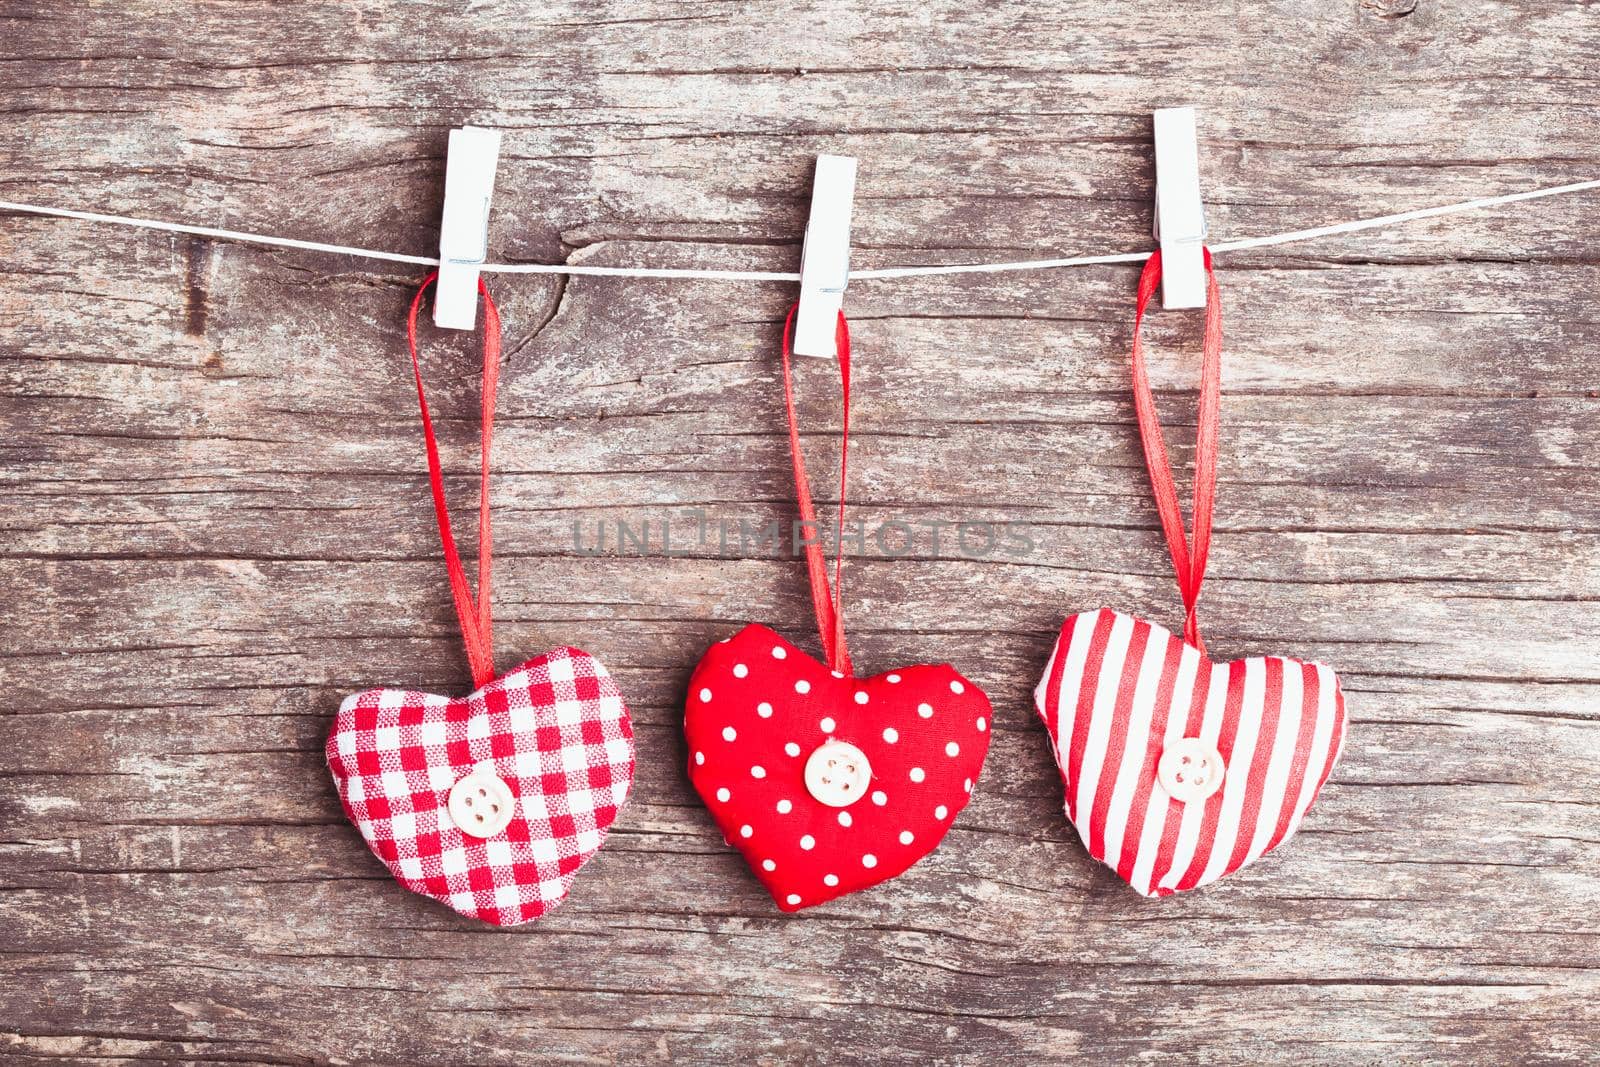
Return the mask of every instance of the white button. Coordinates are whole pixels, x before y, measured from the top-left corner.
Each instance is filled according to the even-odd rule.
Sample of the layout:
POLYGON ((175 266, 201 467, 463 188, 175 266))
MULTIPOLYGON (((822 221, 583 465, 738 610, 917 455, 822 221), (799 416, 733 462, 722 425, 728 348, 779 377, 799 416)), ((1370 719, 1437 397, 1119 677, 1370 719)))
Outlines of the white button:
POLYGON ((462 832, 475 838, 487 838, 499 833, 509 824, 515 813, 515 798, 507 784, 493 773, 492 766, 486 763, 480 765, 454 785, 448 797, 447 809, 451 819, 462 832))
POLYGON ((825 805, 842 808, 854 803, 867 795, 866 787, 871 781, 871 768, 863 751, 848 743, 831 739, 813 751, 807 762, 804 774, 806 787, 814 798, 825 805))
POLYGON ((1198 738, 1182 738, 1166 747, 1159 761, 1157 769, 1158 781, 1171 797, 1185 803, 1203 800, 1211 796, 1223 785, 1226 769, 1220 754, 1198 738))

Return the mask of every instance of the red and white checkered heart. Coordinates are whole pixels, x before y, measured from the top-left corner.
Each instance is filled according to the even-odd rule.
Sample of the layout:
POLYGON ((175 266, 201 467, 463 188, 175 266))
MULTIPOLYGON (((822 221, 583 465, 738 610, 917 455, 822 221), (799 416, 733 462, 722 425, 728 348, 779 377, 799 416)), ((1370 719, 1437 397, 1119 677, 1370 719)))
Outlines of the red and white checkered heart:
POLYGON ((326 757, 346 813, 399 883, 468 916, 506 927, 538 918, 564 900, 580 867, 597 851, 627 797, 634 773, 634 746, 628 712, 616 683, 597 660, 580 650, 563 646, 530 660, 464 698, 452 699, 414 691, 373 689, 345 699, 326 743, 326 757))
POLYGON ((1217 664, 1160 626, 1104 609, 1067 618, 1035 696, 1065 785, 1065 810, 1090 852, 1144 896, 1162 896, 1193 889, 1248 865, 1292 836, 1332 770, 1342 747, 1346 721, 1344 701, 1335 673, 1324 665, 1270 656, 1217 664))
POLYGON ((837 674, 763 625, 751 625, 707 650, 690 680, 685 719, 690 778, 729 842, 739 850, 783 911, 796 911, 897 876, 935 848, 970 797, 988 749, 990 706, 984 693, 948 665, 918 665, 864 679, 837 674))

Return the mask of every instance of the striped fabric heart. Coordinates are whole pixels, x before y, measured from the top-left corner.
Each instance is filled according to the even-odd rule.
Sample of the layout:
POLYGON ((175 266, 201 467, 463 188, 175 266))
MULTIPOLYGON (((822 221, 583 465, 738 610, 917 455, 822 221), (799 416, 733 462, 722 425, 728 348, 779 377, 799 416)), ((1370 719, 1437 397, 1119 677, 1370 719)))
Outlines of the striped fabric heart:
POLYGON ((1144 896, 1164 896, 1202 886, 1255 861, 1294 835, 1339 756, 1346 724, 1344 701, 1335 672, 1321 664, 1268 656, 1215 664, 1202 651, 1159 626, 1103 608, 1067 619, 1034 697, 1065 785, 1065 811, 1091 854, 1144 896))
POLYGON ((1164 896, 1202 886, 1252 862, 1292 837, 1329 775, 1342 747, 1346 721, 1343 697, 1331 668, 1273 656, 1215 664, 1207 657, 1196 613, 1209 555, 1215 500, 1221 385, 1222 312, 1210 252, 1203 251, 1207 298, 1195 451, 1192 540, 1186 532, 1144 358, 1139 328, 1162 276, 1161 253, 1151 254, 1141 274, 1137 292, 1131 363, 1134 404, 1147 471, 1185 610, 1183 638, 1149 622, 1103 609, 1067 618, 1036 693, 1036 707, 1047 728, 1065 788, 1065 810, 1091 853, 1144 896, 1164 896))

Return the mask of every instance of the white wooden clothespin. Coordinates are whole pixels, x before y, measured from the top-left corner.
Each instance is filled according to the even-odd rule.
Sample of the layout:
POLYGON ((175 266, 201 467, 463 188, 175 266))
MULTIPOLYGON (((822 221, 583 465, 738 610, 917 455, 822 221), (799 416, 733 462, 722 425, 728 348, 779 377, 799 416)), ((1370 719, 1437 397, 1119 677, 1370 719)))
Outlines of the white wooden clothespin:
POLYGON ((1154 131, 1156 174, 1156 198, 1154 234, 1160 245, 1162 264, 1162 297, 1164 309, 1205 307, 1207 289, 1203 261, 1203 245, 1207 229, 1200 189, 1195 111, 1193 107, 1162 108, 1154 112, 1154 131))
POLYGON ((820 155, 817 159, 809 220, 806 230, 801 263, 801 289, 792 350, 799 355, 836 357, 836 330, 849 275, 850 227, 857 162, 854 157, 820 155))
POLYGON ((468 330, 475 329, 480 268, 487 257, 488 221, 501 137, 498 131, 468 126, 449 132, 445 193, 440 240, 440 263, 434 302, 434 324, 439 327, 468 330))

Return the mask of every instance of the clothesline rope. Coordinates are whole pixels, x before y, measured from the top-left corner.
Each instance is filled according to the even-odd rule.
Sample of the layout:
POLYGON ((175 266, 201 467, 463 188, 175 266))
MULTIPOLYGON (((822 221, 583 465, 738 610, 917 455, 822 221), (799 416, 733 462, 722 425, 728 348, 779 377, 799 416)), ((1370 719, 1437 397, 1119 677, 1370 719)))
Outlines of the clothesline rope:
MULTIPOLYGON (((217 240, 327 253, 422 266, 438 266, 438 258, 163 221, 0 200, 0 210, 197 236, 217 240)), ((1600 189, 1600 178, 1322 226, 1207 245, 1215 253, 1286 244, 1565 194, 1600 189)), ((799 272, 672 268, 620 267, 569 264, 538 264, 484 263, 480 269, 492 273, 738 281, 799 282, 799 272)), ((851 281, 1054 269, 1089 265, 1143 262, 1150 254, 1146 251, 1005 262, 879 268, 850 271, 851 281)))

